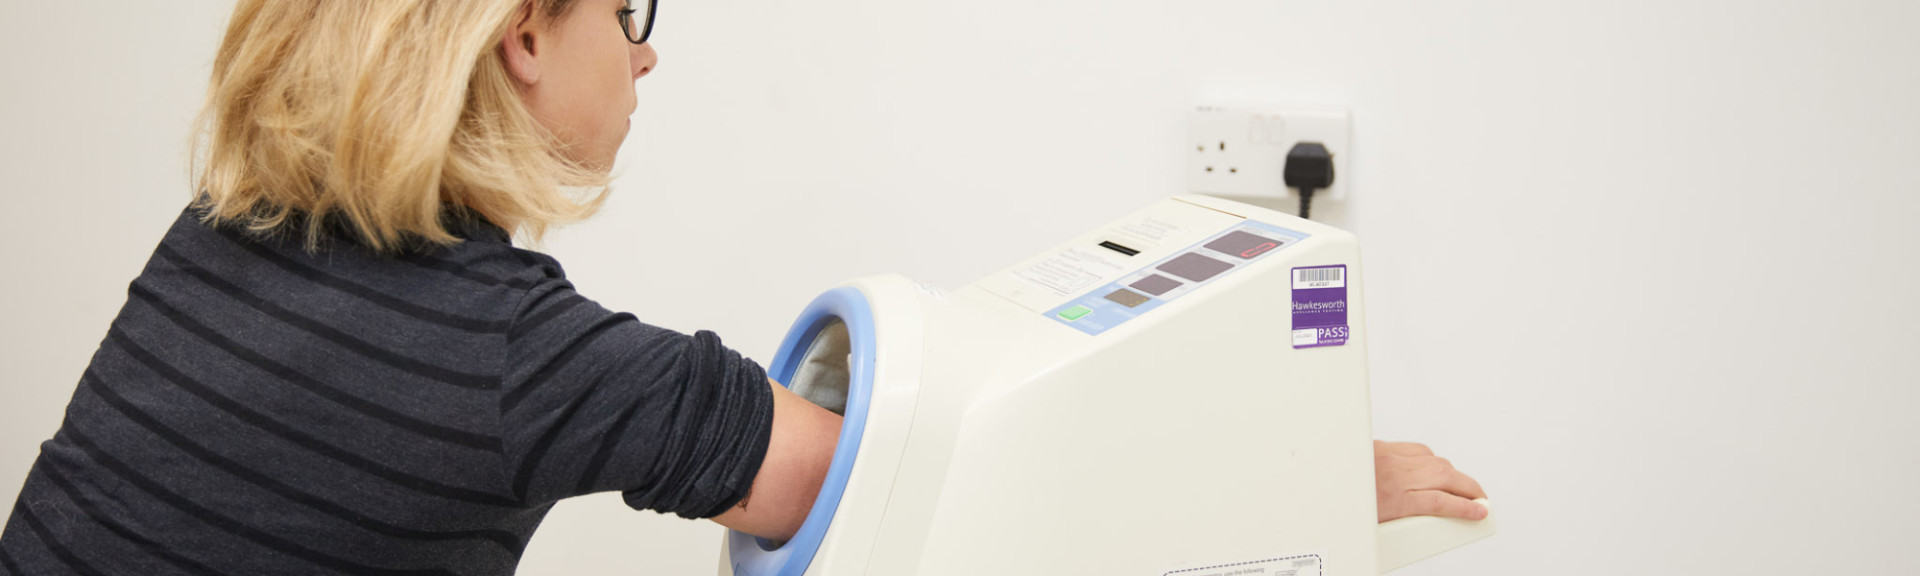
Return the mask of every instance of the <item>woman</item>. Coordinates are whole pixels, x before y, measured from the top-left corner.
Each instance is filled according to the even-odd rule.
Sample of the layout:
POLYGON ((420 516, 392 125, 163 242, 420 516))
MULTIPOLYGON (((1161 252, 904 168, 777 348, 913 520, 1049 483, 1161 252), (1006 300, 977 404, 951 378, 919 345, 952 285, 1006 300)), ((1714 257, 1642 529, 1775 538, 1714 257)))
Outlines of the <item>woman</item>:
MULTIPOLYGON (((636 102, 633 83, 655 67, 650 7, 619 0, 241 0, 216 60, 206 109, 198 193, 161 242, 76 390, 63 426, 43 447, 0 539, 0 573, 236 573, 509 574, 545 512, 560 498, 620 490, 631 507, 701 518, 775 540, 794 534, 817 493, 837 437, 839 417, 795 397, 709 332, 681 335, 605 309, 577 293, 555 260, 509 243, 593 213, 603 189, 636 102)), ((1475 517, 1479 487, 1415 444, 1376 444, 1382 519, 1429 512, 1475 517)))

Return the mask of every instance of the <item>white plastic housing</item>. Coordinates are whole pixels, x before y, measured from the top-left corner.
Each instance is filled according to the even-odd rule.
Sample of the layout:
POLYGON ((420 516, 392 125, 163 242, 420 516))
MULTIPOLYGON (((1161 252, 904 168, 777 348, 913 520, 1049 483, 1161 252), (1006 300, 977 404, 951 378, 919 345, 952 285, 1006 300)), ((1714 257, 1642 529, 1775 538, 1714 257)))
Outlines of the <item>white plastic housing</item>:
MULTIPOLYGON (((1416 518, 1376 525, 1362 270, 1357 243, 1350 233, 1269 210, 1204 196, 1185 196, 1160 202, 947 295, 893 275, 854 280, 875 317, 877 367, 869 421, 840 506, 805 575, 933 576, 1103 574, 1162 575, 1185 569, 1311 553, 1322 559, 1323 575, 1371 576, 1493 533, 1493 523, 1416 518), (1051 313, 1060 307, 1249 220, 1274 225, 1306 236, 1099 334, 1088 334, 1051 313), (1349 338, 1345 345, 1295 349, 1291 340, 1293 267, 1346 264, 1349 338), (1037 283, 1032 272, 1066 255, 1093 278, 1073 279, 1085 287, 1065 293, 1061 274, 1037 283), (1110 241, 1138 251, 1132 256, 1098 246, 1110 241)), ((720 574, 734 574, 728 550, 722 553, 720 574)))

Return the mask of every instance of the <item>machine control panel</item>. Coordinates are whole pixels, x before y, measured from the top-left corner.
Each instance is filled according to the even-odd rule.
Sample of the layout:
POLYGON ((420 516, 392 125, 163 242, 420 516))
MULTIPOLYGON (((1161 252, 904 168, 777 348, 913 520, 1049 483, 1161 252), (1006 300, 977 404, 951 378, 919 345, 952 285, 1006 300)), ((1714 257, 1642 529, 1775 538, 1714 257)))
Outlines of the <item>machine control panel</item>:
POLYGON ((1091 335, 1097 335, 1127 322, 1248 266, 1264 257, 1309 238, 1308 234, 1257 221, 1243 220, 1196 243, 1148 265, 1127 272, 1110 282, 1044 311, 1048 318, 1091 335))

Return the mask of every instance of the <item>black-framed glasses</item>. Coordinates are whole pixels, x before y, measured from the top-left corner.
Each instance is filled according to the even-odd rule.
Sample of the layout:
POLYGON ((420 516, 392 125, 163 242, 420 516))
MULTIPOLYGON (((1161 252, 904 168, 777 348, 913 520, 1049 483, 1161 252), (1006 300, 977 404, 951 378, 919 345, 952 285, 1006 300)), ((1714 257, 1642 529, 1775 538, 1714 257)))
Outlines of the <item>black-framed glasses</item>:
POLYGON ((657 0, 646 0, 646 6, 644 10, 634 9, 635 0, 625 0, 625 6, 618 13, 622 27, 629 41, 634 44, 644 44, 649 40, 653 27, 657 5, 657 0))

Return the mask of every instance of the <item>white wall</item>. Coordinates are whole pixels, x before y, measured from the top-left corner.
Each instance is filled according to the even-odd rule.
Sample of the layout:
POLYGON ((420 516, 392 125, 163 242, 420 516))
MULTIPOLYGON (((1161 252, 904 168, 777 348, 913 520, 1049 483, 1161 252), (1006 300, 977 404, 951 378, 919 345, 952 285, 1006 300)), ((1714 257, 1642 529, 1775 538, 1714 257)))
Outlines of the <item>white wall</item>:
MULTIPOLYGON (((1895 1, 1342 2, 1287 0, 1039 0, 993 3, 882 0, 666 2, 656 38, 663 65, 644 82, 617 196, 599 218, 547 243, 587 293, 665 327, 715 330, 762 362, 805 301, 842 279, 890 270, 951 288, 1181 187, 1184 107, 1210 98, 1346 105, 1355 117, 1350 203, 1316 207, 1364 240, 1377 434, 1427 442, 1484 481, 1504 516, 1499 537, 1404 570, 1403 574, 1799 573, 1914 574, 1920 502, 1908 495, 1920 470, 1916 347, 1920 339, 1920 34, 1920 4, 1895 1)), ((14 2, 0 10, 0 243, 12 247, 1 313, 0 493, 13 494, 144 259, 185 198, 184 137, 229 2, 14 2)), ((536 539, 524 566, 528 574, 696 574, 712 570, 719 532, 713 526, 631 512, 610 496, 563 504, 536 539)))

